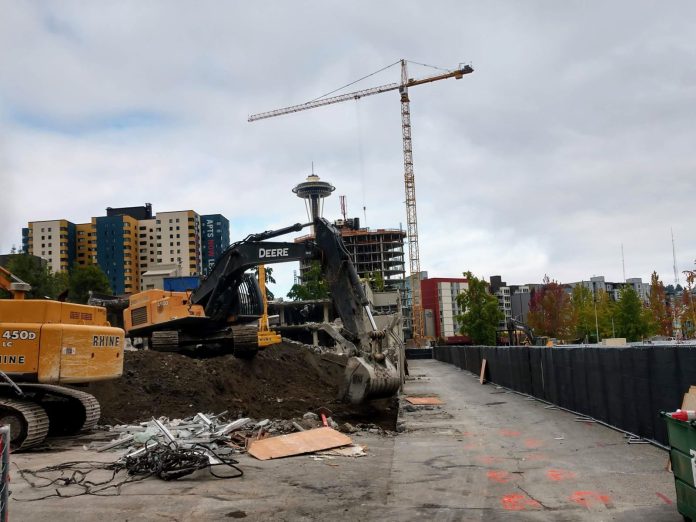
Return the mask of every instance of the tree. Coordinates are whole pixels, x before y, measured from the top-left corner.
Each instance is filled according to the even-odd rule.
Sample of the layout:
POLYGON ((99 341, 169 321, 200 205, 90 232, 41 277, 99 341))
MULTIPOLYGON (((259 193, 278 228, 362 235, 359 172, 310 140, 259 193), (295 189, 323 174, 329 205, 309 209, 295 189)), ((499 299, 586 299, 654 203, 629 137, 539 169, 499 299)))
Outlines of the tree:
MULTIPOLYGON (((265 286, 266 296, 269 301, 274 299, 274 293, 269 289, 268 284, 276 284, 276 281, 273 276, 273 268, 266 266, 265 269, 265 286)), ((257 265, 253 270, 257 281, 259 277, 259 270, 257 265)))
POLYGON ((18 278, 31 285, 32 288, 26 297, 30 299, 34 299, 55 298, 64 288, 58 288, 58 283, 60 279, 57 279, 48 265, 35 257, 28 254, 22 253, 11 256, 7 264, 6 268, 18 278))
POLYGON ((329 294, 328 290, 328 286, 321 273, 321 267, 318 261, 312 261, 310 266, 302 277, 302 283, 298 284, 294 284, 286 296, 294 301, 303 300, 311 300, 328 298, 329 294))
POLYGON ((680 320, 682 327, 684 337, 688 338, 693 336, 696 331, 696 305, 694 302, 694 285, 696 282, 696 270, 687 270, 683 272, 686 277, 686 282, 687 286, 682 293, 682 298, 680 320))
POLYGON ((504 313, 499 309, 497 298, 489 293, 488 284, 482 279, 477 278, 468 270, 463 274, 467 281, 467 289, 460 293, 456 299, 462 313, 456 316, 456 319, 461 326, 459 332, 470 337, 474 344, 485 345, 496 345, 496 333, 499 322, 504 319, 504 313))
POLYGON ((570 339, 574 333, 573 314, 570 298, 563 286, 556 281, 552 280, 546 275, 543 280, 544 284, 540 290, 534 291, 530 298, 528 321, 537 334, 562 339, 570 339))
POLYGON ((578 285, 573 288, 571 296, 572 316, 571 324, 573 325, 576 339, 597 341, 594 307, 594 299, 592 291, 588 288, 582 285, 578 285))
POLYGON ((83 303, 87 303, 90 291, 97 293, 111 294, 112 290, 107 277, 98 265, 75 265, 69 273, 69 298, 71 302, 83 303))
POLYGON ((652 316, 652 320, 655 326, 655 331, 659 334, 665 336, 673 336, 673 320, 670 308, 666 296, 666 290, 656 271, 651 274, 651 283, 649 299, 649 306, 652 316))
POLYGON ((629 341, 637 341, 649 335, 651 330, 650 319, 650 312, 644 309, 640 299, 637 293, 631 285, 625 285, 620 292, 620 298, 617 304, 616 311, 616 327, 617 333, 620 337, 624 337, 629 341))
POLYGON ((371 287, 374 291, 381 292, 385 291, 385 283, 383 274, 380 270, 379 272, 370 273, 368 277, 371 287))
POLYGON ((602 339, 616 336, 616 323, 615 319, 616 313, 616 304, 610 296, 605 290, 600 290, 596 293, 594 306, 596 307, 596 322, 599 333, 599 338, 602 339))

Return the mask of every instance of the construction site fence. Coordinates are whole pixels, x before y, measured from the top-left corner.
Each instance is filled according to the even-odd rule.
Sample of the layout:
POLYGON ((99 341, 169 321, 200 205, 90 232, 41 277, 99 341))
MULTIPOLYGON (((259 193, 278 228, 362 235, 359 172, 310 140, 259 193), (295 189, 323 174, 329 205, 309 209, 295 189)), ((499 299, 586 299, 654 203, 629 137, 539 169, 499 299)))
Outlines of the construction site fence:
POLYGON ((661 410, 673 411, 681 406, 684 394, 696 383, 696 347, 651 345, 638 347, 553 347, 437 346, 433 348, 433 358, 479 375, 482 367, 482 359, 486 359, 486 380, 496 384, 534 397, 596 419, 644 438, 668 444, 666 425, 659 415, 661 410))

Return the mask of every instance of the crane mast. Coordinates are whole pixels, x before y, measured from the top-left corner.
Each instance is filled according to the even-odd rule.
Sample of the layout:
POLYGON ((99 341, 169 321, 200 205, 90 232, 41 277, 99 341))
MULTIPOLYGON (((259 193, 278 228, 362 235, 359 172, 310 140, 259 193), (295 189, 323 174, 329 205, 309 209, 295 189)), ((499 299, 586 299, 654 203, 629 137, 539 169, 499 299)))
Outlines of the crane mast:
POLYGON ((408 79, 407 61, 401 59, 401 80, 399 84, 393 83, 353 92, 331 97, 324 97, 301 104, 252 115, 247 119, 251 122, 297 112, 350 100, 357 100, 363 97, 391 91, 398 89, 400 94, 404 161, 404 175, 407 221, 407 235, 409 254, 411 298, 412 331, 414 339, 417 344, 424 336, 424 322, 420 278, 420 262, 416 202, 415 179, 413 161, 410 113, 410 102, 407 88, 448 78, 461 79, 464 74, 473 73, 473 68, 467 65, 448 72, 419 79, 408 79))
POLYGON ((402 134, 403 140, 404 168, 405 196, 407 216, 407 234, 409 254, 410 283, 411 291, 412 335, 417 344, 424 335, 424 322, 420 286, 420 264, 415 185, 415 177, 413 165, 410 113, 410 101, 408 95, 408 83, 407 65, 405 60, 401 60, 401 86, 400 90, 401 100, 402 134))

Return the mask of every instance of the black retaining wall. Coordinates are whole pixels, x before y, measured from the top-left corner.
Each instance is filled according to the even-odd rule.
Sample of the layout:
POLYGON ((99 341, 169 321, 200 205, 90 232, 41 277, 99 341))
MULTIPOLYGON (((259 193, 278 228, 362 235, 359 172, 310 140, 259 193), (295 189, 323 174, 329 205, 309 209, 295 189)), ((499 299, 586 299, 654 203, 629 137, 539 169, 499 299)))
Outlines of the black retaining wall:
POLYGON ((438 346, 433 348, 433 357, 479 375, 483 357, 487 360, 487 380, 499 385, 534 396, 552 403, 595 418, 640 436, 656 440, 664 444, 668 443, 665 423, 659 416, 660 410, 673 411, 680 407, 683 397, 691 385, 696 385, 696 347, 673 346, 609 347, 553 347, 438 346))

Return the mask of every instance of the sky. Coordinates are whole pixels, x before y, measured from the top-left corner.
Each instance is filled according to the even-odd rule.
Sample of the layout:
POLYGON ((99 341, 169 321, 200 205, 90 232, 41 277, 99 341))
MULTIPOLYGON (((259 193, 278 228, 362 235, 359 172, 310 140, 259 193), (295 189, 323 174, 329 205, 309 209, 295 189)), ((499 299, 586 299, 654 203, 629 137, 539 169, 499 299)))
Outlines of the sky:
MULTIPOLYGON (((248 115, 312 100, 405 58, 412 79, 438 73, 430 65, 450 70, 468 63, 475 73, 409 89, 421 264, 431 277, 458 277, 468 269, 481 278, 499 274, 510 284, 540 282, 545 275, 565 283, 602 275, 612 281, 638 276, 647 281, 654 269, 666 284, 674 281, 671 230, 674 236, 678 270, 692 269, 696 258, 694 196, 696 169, 696 2, 624 0, 611 2, 551 1, 315 1, 22 1, 0 0, 0 254, 21 245, 21 228, 30 221, 65 218, 78 224, 105 213, 105 208, 152 204, 155 212, 192 209, 202 214, 221 213, 230 220, 232 239, 306 220, 304 205, 290 190, 313 171, 337 188, 323 208, 327 219, 340 218, 339 195, 346 195, 348 213, 372 228, 406 228, 400 105, 397 91, 251 123, 248 115)), ((400 81, 400 69, 395 65, 338 93, 400 81)), ((289 290, 296 264, 276 265, 277 294, 289 290)))

